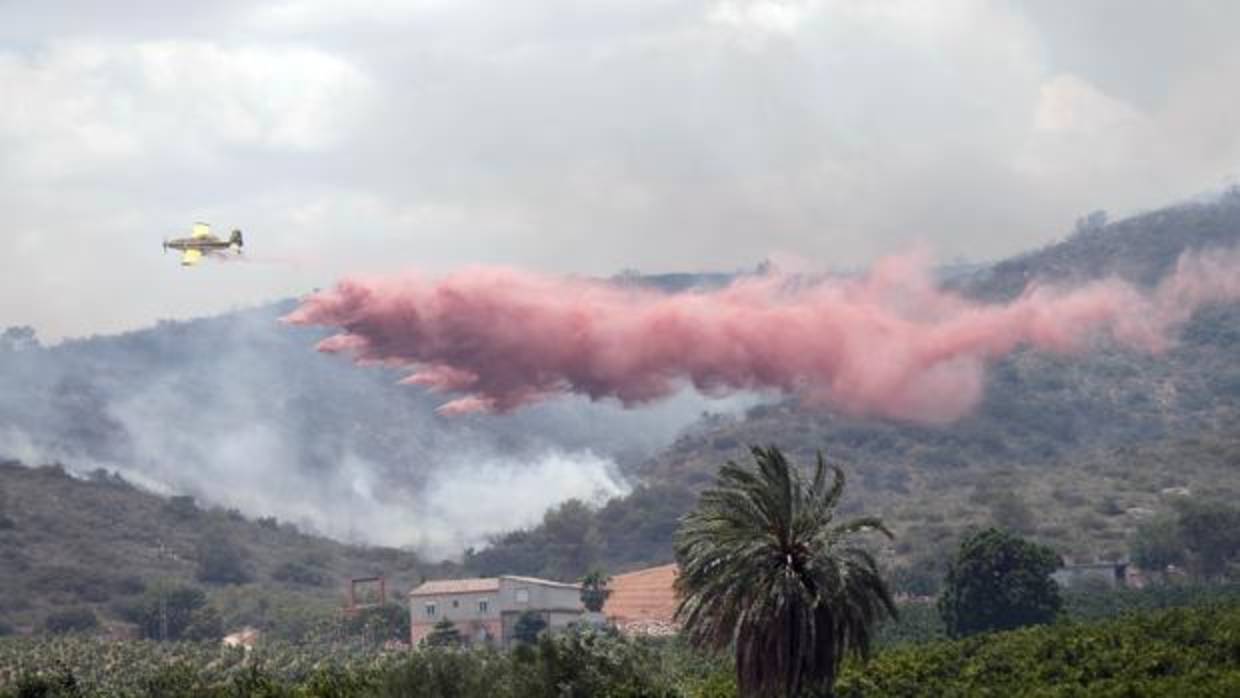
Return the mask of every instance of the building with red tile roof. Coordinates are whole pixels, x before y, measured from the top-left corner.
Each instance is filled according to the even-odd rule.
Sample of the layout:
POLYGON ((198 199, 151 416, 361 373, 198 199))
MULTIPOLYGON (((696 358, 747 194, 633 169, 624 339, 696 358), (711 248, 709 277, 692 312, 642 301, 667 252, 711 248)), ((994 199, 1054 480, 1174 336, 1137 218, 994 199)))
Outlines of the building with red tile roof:
POLYGON ((679 568, 673 563, 613 576, 607 587, 611 592, 603 609, 604 616, 626 634, 667 635, 673 634, 679 629, 673 619, 678 600, 673 586, 679 568))

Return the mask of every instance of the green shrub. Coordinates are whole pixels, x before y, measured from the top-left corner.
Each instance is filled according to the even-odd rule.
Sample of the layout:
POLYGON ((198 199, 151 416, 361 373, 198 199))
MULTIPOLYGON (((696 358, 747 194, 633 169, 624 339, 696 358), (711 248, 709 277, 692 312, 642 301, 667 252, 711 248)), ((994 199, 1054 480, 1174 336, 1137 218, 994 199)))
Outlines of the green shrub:
POLYGON ((88 608, 74 608, 51 613, 44 619, 44 629, 51 634, 62 634, 95 630, 99 625, 99 621, 94 611, 88 608))
POLYGON ((838 698, 859 698, 863 696, 992 696, 1015 695, 1063 696, 1223 696, 1240 695, 1240 606, 1169 610, 1091 624, 1062 623, 883 652, 863 667, 857 661, 848 666, 836 686, 838 698))
POLYGON ((11 695, 15 698, 79 698, 86 695, 73 673, 63 668, 52 672, 44 672, 21 675, 17 680, 13 691, 11 695))
MULTIPOLYGON (((31 696, 86 698, 122 696, 305 698, 519 698, 551 696, 622 698, 736 698, 731 659, 697 652, 677 640, 634 640, 591 630, 541 636, 536 643, 512 652, 437 647, 396 653, 339 640, 293 646, 267 642, 251 652, 221 650, 218 646, 192 643, 109 642, 78 636, 0 639, 0 698, 31 696)), ((1066 622, 951 641, 937 641, 882 650, 866 663, 849 659, 835 688, 839 698, 870 696, 1233 696, 1240 690, 1240 603, 1127 614, 1102 622, 1066 622)))
POLYGON ((223 533, 217 531, 208 534, 199 543, 196 550, 196 559, 197 565, 196 576, 199 581, 217 584, 241 584, 250 581, 252 576, 246 566, 244 550, 233 542, 223 533))
POLYGON ((289 583, 299 584, 307 586, 324 586, 327 581, 324 575, 319 571, 305 564, 295 561, 288 561, 280 565, 273 571, 272 576, 273 580, 289 583))
POLYGON ((388 603, 364 608, 345 623, 346 632, 370 642, 382 643, 391 640, 408 642, 411 636, 410 619, 409 611, 404 605, 397 603, 388 603))
POLYGON ((989 631, 1010 629, 1053 621, 1062 604, 1057 583, 1049 576, 1062 565, 1062 560, 1050 549, 997 529, 988 529, 974 534, 963 541, 956 557, 950 564, 938 607, 949 635, 959 637, 989 631))
POLYGON ((514 626, 514 636, 517 641, 523 644, 532 644, 537 641, 538 636, 548 625, 541 615, 533 611, 526 611, 519 616, 514 626))
POLYGON ((188 639, 203 640, 218 639, 222 634, 222 625, 217 611, 208 607, 205 592, 193 586, 176 585, 151 589, 135 600, 117 604, 114 608, 122 618, 137 625, 142 637, 155 640, 169 640, 188 639))
POLYGON ((192 496, 173 496, 168 499, 164 505, 163 509, 167 514, 180 521, 187 521, 198 517, 201 512, 192 496))
POLYGON ((434 625, 430 634, 426 637, 424 641, 428 646, 439 647, 453 647, 461 645, 463 641, 461 634, 454 622, 447 618, 443 618, 434 625))

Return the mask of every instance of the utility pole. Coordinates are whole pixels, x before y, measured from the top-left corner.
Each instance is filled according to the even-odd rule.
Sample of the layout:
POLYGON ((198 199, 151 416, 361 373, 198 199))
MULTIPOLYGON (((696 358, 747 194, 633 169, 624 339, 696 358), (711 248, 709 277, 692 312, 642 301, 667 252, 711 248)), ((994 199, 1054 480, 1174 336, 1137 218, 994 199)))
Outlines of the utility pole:
MULTIPOLYGON (((161 575, 159 597, 159 639, 161 643, 166 642, 167 638, 168 623, 167 614, 167 573, 161 575)), ((161 572, 163 569, 162 563, 165 558, 166 549, 161 539, 159 539, 157 556, 160 561, 161 572)))

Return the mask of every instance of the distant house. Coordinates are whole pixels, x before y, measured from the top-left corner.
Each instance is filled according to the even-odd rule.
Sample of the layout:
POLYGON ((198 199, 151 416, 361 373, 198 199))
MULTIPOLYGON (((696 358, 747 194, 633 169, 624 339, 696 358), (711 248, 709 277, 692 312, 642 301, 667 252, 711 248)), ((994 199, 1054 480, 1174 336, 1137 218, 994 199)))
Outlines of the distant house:
POLYGON ((673 586, 679 569, 674 563, 613 576, 607 587, 611 591, 603 610, 605 617, 626 635, 672 635, 678 630, 673 618, 678 601, 673 586))
POLYGON ((1128 580, 1129 564, 1121 562, 1067 564, 1050 575, 1064 589, 1088 587, 1117 589, 1128 586, 1128 580))
POLYGON ((550 631, 563 628, 580 621, 585 611, 580 598, 580 586, 543 579, 507 575, 498 577, 427 581, 410 592, 411 641, 415 646, 431 632, 435 624, 447 619, 453 622, 463 638, 470 643, 508 647, 513 645, 516 622, 522 614, 532 611, 541 617, 550 631))

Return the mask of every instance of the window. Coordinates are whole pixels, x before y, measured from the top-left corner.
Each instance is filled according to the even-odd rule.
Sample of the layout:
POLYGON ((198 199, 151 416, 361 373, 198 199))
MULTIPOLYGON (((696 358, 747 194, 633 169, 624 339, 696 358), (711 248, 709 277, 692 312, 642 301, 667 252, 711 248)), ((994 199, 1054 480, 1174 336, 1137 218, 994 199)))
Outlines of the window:
POLYGON ((524 604, 529 602, 529 593, 528 589, 521 588, 515 590, 515 599, 516 603, 524 604))
POLYGON ((427 602, 425 605, 425 611, 427 616, 435 616, 436 612, 436 604, 433 602, 427 602))
POLYGON ((478 603, 478 611, 483 614, 487 613, 489 608, 488 600, 479 600, 478 603))
POLYGON ((459 600, 453 598, 452 603, 452 607, 455 608, 459 608, 459 600))

